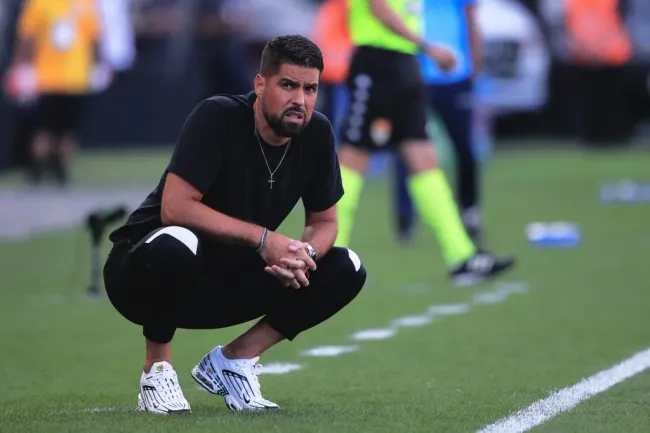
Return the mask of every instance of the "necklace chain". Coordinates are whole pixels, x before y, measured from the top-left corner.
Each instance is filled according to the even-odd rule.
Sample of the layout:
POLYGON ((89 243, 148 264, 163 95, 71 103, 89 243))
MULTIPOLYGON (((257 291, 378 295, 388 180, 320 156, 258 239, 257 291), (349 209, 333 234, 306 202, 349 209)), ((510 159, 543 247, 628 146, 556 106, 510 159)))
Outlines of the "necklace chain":
POLYGON ((291 141, 291 139, 288 141, 283 155, 275 169, 272 172, 264 151, 259 135, 256 125, 255 124, 254 135, 255 135, 266 165, 270 175, 270 177, 268 181, 269 185, 269 189, 273 189, 273 183, 276 181, 272 178, 281 165, 288 151, 291 141))

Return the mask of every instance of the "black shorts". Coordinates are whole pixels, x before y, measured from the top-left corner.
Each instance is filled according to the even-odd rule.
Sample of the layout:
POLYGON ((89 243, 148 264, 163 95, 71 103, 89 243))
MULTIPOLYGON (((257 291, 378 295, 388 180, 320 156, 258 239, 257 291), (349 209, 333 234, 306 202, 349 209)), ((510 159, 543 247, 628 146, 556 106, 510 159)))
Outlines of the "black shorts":
POLYGON ((80 129, 83 109, 83 96, 70 94, 44 94, 40 99, 38 103, 36 115, 38 129, 43 129, 53 134, 58 135, 65 133, 75 133, 80 129))
POLYGON ((357 48, 353 56, 346 84, 349 94, 349 106, 342 125, 342 141, 352 146, 372 151, 392 150, 406 140, 419 140, 428 138, 426 128, 426 101, 424 84, 421 76, 419 63, 416 56, 398 52, 364 46, 357 48))

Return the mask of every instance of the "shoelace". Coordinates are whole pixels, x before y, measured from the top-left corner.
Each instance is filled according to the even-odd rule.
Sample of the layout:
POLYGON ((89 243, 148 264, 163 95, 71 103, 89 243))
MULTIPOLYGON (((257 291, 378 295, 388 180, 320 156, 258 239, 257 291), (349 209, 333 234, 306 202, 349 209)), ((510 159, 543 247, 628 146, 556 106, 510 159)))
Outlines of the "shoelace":
POLYGON ((261 372, 262 366, 261 364, 255 364, 253 365, 247 365, 246 367, 250 370, 250 374, 248 376, 251 378, 252 382, 253 387, 254 385, 254 390, 257 394, 261 396, 261 386, 258 377, 259 373, 261 372))

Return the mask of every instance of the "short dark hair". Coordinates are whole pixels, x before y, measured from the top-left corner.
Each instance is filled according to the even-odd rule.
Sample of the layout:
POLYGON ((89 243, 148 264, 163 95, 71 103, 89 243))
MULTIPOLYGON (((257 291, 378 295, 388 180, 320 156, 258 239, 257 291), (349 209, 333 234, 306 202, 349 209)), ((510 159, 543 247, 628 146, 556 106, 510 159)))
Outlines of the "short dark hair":
POLYGON ((321 74, 324 68, 322 53, 317 45, 307 38, 300 35, 286 35, 275 38, 267 43, 262 52, 259 74, 266 77, 277 74, 283 64, 289 64, 302 67, 318 69, 321 74))

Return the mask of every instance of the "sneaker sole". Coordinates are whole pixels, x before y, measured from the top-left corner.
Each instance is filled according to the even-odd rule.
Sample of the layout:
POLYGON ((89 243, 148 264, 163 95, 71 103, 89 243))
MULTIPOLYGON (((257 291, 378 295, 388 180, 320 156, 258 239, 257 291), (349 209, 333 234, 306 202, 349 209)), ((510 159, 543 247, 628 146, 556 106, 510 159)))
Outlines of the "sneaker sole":
POLYGON ((191 413, 191 409, 187 409, 171 411, 163 412, 156 412, 147 410, 142 400, 142 398, 140 394, 138 394, 138 403, 135 409, 135 411, 147 413, 151 413, 155 415, 174 415, 178 414, 191 413))
POLYGON ((203 374, 198 365, 193 368, 191 372, 191 376, 203 389, 211 394, 215 395, 219 395, 224 397, 225 403, 228 409, 234 412, 242 411, 235 399, 234 400, 227 390, 220 392, 213 390, 209 384, 212 382, 203 374))

